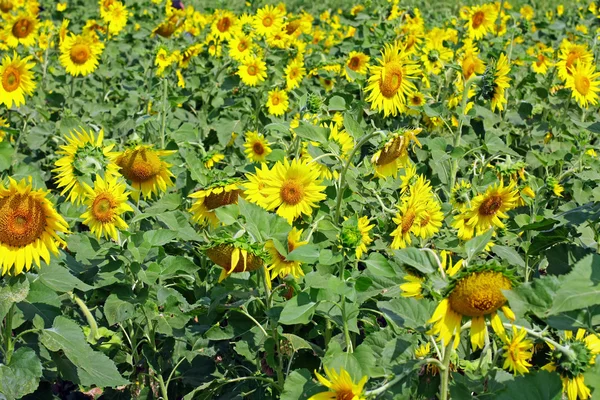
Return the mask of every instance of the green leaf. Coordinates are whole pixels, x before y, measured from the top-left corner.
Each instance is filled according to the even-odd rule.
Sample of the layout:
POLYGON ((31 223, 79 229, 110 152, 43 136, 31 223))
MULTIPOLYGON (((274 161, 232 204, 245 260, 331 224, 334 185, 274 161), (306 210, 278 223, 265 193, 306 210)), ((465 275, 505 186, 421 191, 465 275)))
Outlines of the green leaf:
POLYGON ((24 396, 33 392, 38 388, 40 380, 42 376, 42 366, 41 362, 33 349, 26 347, 21 347, 14 352, 9 365, 0 365, 0 395, 2 395, 8 400, 15 400, 20 399, 24 396))
POLYGON ((590 254, 576 263, 571 273, 564 276, 562 283, 555 296, 551 307, 548 311, 549 315, 557 314, 563 312, 586 308, 591 306, 600 304, 600 254, 590 254))
POLYGON ((428 319, 432 316, 434 308, 434 304, 430 301, 423 299, 406 298, 401 297, 390 301, 378 301, 377 306, 380 310, 400 327, 409 328, 421 331, 424 331, 428 319))
POLYGON ((133 317, 135 310, 134 305, 126 301, 120 300, 116 294, 112 294, 108 296, 104 305, 104 314, 110 326, 124 321, 129 319, 133 317))
POLYGON ((366 265, 368 270, 375 275, 380 276, 389 277, 393 277, 397 275, 393 267, 391 266, 386 257, 379 253, 370 253, 368 259, 363 261, 366 265))
POLYGON ((163 246, 168 243, 174 240, 177 236, 177 232, 175 231, 163 229, 164 230, 153 230, 144 232, 143 237, 145 242, 147 242, 150 246, 154 247, 158 247, 163 246))
POLYGON ((360 125, 351 113, 347 112, 344 115, 344 126, 346 131, 357 140, 364 136, 364 132, 360 125))
POLYGON ((525 262, 516 250, 510 247, 498 245, 494 245, 491 250, 497 255, 501 258, 505 260, 511 265, 518 266, 524 269, 525 265, 525 262))
POLYGON ((313 244, 308 244, 298 247, 287 255, 287 260, 294 261, 299 261, 310 264, 315 262, 319 259, 320 253, 320 248, 313 244))
POLYGON ((283 334, 282 334, 290 343, 294 352, 297 352, 298 350, 305 349, 312 349, 312 348, 311 344, 304 339, 300 337, 293 334, 285 333, 283 334))
POLYGON ((20 303, 26 299, 30 291, 30 285, 28 280, 23 276, 20 276, 6 279, 5 286, 0 286, 0 323, 4 318, 13 304, 20 303))
POLYGON ((68 269, 65 268, 60 265, 54 260, 48 265, 40 269, 38 275, 41 281, 48 287, 57 292, 62 293, 70 292, 75 288, 85 292, 93 289, 93 287, 83 282, 71 274, 68 269))
POLYGON ((121 377, 114 363, 105 355, 99 352, 93 351, 86 341, 79 325, 73 321, 63 316, 59 316, 55 318, 52 328, 43 330, 40 336, 41 343, 50 351, 56 352, 63 351, 65 355, 77 368, 77 375, 80 384, 87 386, 111 387, 129 384, 129 382, 121 377))
POLYGON ((333 96, 329 101, 329 105, 328 110, 331 111, 344 111, 346 108, 346 103, 344 99, 340 96, 333 96))
POLYGON ((492 238, 493 228, 481 235, 477 236, 470 240, 465 243, 465 249, 467 256, 467 262, 470 262, 473 257, 483 251, 492 238))
POLYGON ((216 215, 220 222, 226 225, 231 225, 236 222, 239 215, 239 208, 237 204, 231 204, 225 206, 219 207, 214 210, 216 215))
POLYGON ((280 323, 285 325, 308 324, 311 320, 318 303, 311 301, 309 295, 306 293, 301 293, 288 301, 287 301, 281 313, 279 321, 280 323))
POLYGON ((307 123, 301 120, 299 127, 295 128, 294 131, 299 137, 306 139, 310 141, 315 141, 321 143, 326 143, 328 139, 328 129, 326 128, 318 127, 307 123))
POLYGON ((511 381, 507 381, 505 390, 501 391, 496 398, 498 400, 512 400, 516 399, 539 400, 547 400, 559 397, 562 392, 562 383, 558 374, 545 371, 531 372, 523 376, 520 376, 511 381))
POLYGON ((536 279, 532 282, 525 283, 518 286, 509 291, 502 291, 508 300, 510 307, 518 317, 522 317, 530 312, 542 318, 552 303, 554 297, 561 284, 559 280, 553 276, 547 276, 536 279))
POLYGON ((285 382, 283 391, 280 398, 282 400, 293 400, 306 399, 315 394, 321 392, 326 391, 324 387, 315 382, 310 372, 306 369, 302 368, 302 369, 292 371, 287 378, 285 382))
POLYGON ((4 171, 10 168, 12 162, 14 150, 8 141, 4 141, 0 142, 0 171, 4 171))
POLYGON ((437 261, 431 252, 414 248, 407 248, 394 251, 394 257, 403 264, 409 265, 410 266, 425 274, 431 273, 438 269, 437 261))

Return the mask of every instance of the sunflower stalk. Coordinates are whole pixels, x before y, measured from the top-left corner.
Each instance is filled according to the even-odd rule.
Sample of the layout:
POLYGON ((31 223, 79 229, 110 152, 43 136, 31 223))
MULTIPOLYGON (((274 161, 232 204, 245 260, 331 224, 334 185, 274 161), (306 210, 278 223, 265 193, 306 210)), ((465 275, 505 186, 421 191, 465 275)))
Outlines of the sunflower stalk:
POLYGON ((4 340, 4 364, 6 365, 10 364, 14 349, 14 342, 12 338, 12 323, 15 311, 16 305, 13 301, 10 307, 5 319, 5 324, 3 332, 4 340))
MULTIPOLYGON (((271 332, 271 336, 274 342, 275 346, 275 350, 277 354, 278 360, 276 368, 278 388, 283 388, 285 379, 283 372, 283 359, 280 346, 279 335, 277 329, 277 324, 275 323, 269 318, 268 324, 269 323, 271 332)), ((261 270, 261 274, 264 288, 265 292, 266 304, 266 312, 268 316, 270 314, 271 302, 271 293, 268 273, 266 269, 263 264, 261 270)))
POLYGON ((165 140, 166 122, 167 104, 168 88, 168 84, 167 79, 163 78, 163 84, 162 103, 161 122, 160 131, 161 149, 165 149, 165 140))
POLYGON ((453 344, 451 341, 445 348, 442 363, 443 368, 441 368, 440 379, 440 400, 448 400, 449 379, 450 365, 451 358, 453 351, 453 344))

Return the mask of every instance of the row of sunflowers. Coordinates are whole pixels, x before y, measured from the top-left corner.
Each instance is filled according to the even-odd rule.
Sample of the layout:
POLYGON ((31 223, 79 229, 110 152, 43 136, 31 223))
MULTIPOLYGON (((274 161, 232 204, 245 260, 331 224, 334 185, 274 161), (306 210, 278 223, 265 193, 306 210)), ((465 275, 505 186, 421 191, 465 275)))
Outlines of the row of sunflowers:
POLYGON ((305 5, 305 10, 280 4, 231 4, 221 8, 176 0, 78 0, 50 3, 33 0, 0 0, 0 267, 0 394, 7 399, 59 397, 190 399, 234 398, 331 399, 483 398, 588 399, 600 393, 598 271, 600 267, 600 119, 597 111, 600 74, 597 70, 600 4, 586 1, 534 6, 506 0, 470 5, 447 2, 430 7, 397 0, 373 0, 337 9, 324 4, 305 5))

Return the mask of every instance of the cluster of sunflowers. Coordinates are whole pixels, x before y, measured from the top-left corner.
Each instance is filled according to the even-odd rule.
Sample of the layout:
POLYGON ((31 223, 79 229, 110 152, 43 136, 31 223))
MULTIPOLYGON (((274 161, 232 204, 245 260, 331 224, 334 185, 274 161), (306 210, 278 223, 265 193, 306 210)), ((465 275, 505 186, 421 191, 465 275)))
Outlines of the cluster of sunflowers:
MULTIPOLYGON (((0 52, 0 172, 0 292, 21 279, 32 279, 49 264, 65 269, 74 262, 69 237, 83 235, 109 250, 107 258, 129 265, 111 281, 132 289, 132 298, 153 298, 153 307, 141 308, 144 319, 121 314, 119 324, 133 352, 114 361, 132 366, 130 386, 142 374, 157 397, 181 397, 186 384, 172 381, 185 359, 168 361, 169 370, 154 370, 159 363, 142 361, 134 335, 149 330, 143 339, 157 355, 159 340, 146 312, 152 308, 163 319, 168 307, 189 317, 179 328, 191 337, 190 350, 221 339, 208 331, 228 324, 231 313, 242 313, 256 325, 262 338, 237 346, 229 368, 215 366, 214 383, 198 385, 216 396, 228 383, 259 381, 258 398, 268 394, 325 399, 367 399, 384 393, 427 396, 418 383, 435 381, 441 400, 467 389, 467 378, 486 383, 468 392, 486 395, 492 370, 526 377, 495 376, 495 384, 505 389, 558 378, 568 400, 587 399, 600 388, 593 380, 600 343, 597 319, 561 314, 568 322, 547 319, 552 298, 542 306, 531 299, 554 273, 557 282, 599 248, 598 212, 590 212, 600 199, 597 152, 599 73, 596 66, 600 11, 596 2, 541 10, 503 0, 474 6, 445 5, 440 15, 391 0, 320 12, 289 11, 284 3, 256 7, 248 2, 243 10, 201 9, 172 0, 130 1, 100 0, 84 21, 78 14, 84 4, 57 3, 47 10, 36 0, 0 0, 0 52), (195 265, 191 284, 185 277, 164 287, 149 278, 160 264, 176 258, 195 265), (140 231, 160 231, 166 225, 179 243, 164 240, 139 251, 140 231), (373 360, 387 357, 385 342, 409 340, 407 359, 397 357, 379 366, 373 360), (545 250, 568 249, 567 270, 558 274, 545 250), (315 356, 293 360, 298 349, 312 349, 315 356), (36 138, 48 126, 58 129, 37 145, 36 138), (119 51, 129 43, 140 43, 137 51, 119 51), (82 100, 92 106, 80 106, 74 87, 78 83, 82 100), (310 385, 309 365, 321 386, 310 385), (250 375, 229 377, 236 370, 249 369, 250 375), (169 221, 160 213, 180 212, 169 221), (178 235, 175 227, 195 227, 178 235), (402 312, 389 312, 390 303, 402 312)), ((12 325, 17 307, 1 308, 3 368, 8 368, 20 339, 43 328, 31 316, 32 329, 12 325)), ((81 299, 69 292, 84 314, 89 344, 99 340, 96 318, 108 318, 110 306, 101 302, 94 314, 84 305, 98 296, 81 299)), ((597 304, 591 301, 565 311, 579 311, 597 304)), ((107 336, 119 336, 106 325, 107 336)), ((111 345, 97 348, 110 354, 111 345)))

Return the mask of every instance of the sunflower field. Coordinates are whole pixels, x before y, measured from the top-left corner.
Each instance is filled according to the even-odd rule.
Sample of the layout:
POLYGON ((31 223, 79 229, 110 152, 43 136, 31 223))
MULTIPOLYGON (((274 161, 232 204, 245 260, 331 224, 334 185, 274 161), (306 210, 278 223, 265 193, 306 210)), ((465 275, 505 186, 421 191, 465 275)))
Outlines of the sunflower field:
POLYGON ((568 3, 511 1, 481 2, 386 0, 302 2, 167 0, 0 0, 0 399, 311 399, 315 400, 416 399, 600 399, 600 99, 600 1, 576 0, 568 3))

